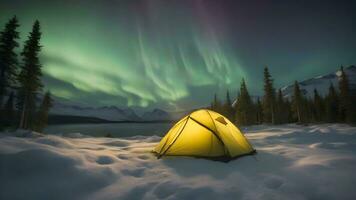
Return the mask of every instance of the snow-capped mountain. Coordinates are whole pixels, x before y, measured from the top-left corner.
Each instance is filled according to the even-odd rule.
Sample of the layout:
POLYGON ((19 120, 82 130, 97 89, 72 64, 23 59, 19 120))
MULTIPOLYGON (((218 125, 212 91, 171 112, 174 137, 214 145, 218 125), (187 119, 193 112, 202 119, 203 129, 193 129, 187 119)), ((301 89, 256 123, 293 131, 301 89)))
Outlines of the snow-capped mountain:
MULTIPOLYGON (((336 90, 338 90, 338 82, 341 75, 341 71, 337 69, 337 71, 329 74, 323 75, 308 79, 305 80, 298 83, 303 94, 308 97, 313 97, 314 93, 314 89, 318 90, 319 94, 325 96, 328 92, 329 87, 331 82, 333 84, 336 90)), ((354 65, 344 68, 344 70, 347 75, 349 82, 350 90, 352 90, 352 92, 356 92, 356 66, 352 66, 354 65)), ((281 88, 283 95, 286 98, 290 98, 293 94, 294 87, 294 83, 290 84, 281 88)), ((251 96, 252 100, 256 102, 259 97, 261 101, 263 97, 256 96, 251 96)), ((237 99, 235 99, 232 104, 232 106, 235 106, 237 102, 237 99)))
MULTIPOLYGON (((52 94, 53 105, 49 112, 52 117, 56 115, 59 120, 58 124, 63 120, 61 119, 73 116, 76 117, 86 117, 99 119, 106 121, 140 121, 141 119, 134 111, 134 110, 128 107, 120 108, 115 106, 111 106, 93 107, 79 102, 73 101, 53 95, 52 94)), ((43 98, 43 94, 39 93, 41 94, 37 94, 36 104, 39 106, 43 98)), ((4 99, 9 99, 8 94, 4 99)))
POLYGON ((60 115, 77 116, 90 117, 94 117, 106 120, 113 121, 139 121, 140 119, 132 109, 128 108, 119 108, 115 106, 107 106, 94 108, 94 107, 76 105, 76 104, 71 105, 70 102, 68 102, 64 103, 55 99, 54 104, 50 111, 50 114, 60 115))
POLYGON ((151 111, 146 112, 140 117, 144 120, 147 121, 156 121, 167 120, 171 120, 172 118, 172 116, 167 112, 163 110, 159 109, 154 109, 151 111))
MULTIPOLYGON (((335 89, 338 89, 338 81, 341 75, 341 71, 337 69, 337 71, 332 73, 316 77, 299 82, 300 88, 303 94, 308 97, 312 97, 314 93, 313 94, 314 89, 317 89, 319 93, 320 94, 324 96, 328 93, 328 89, 331 83, 334 85, 335 89)), ((350 86, 350 90, 355 91, 356 89, 356 66, 350 66, 344 69, 344 70, 348 78, 350 86)), ((281 88, 284 97, 289 98, 293 95, 294 84, 292 84, 281 88)))
POLYGON ((142 120, 145 121, 176 121, 187 115, 195 110, 196 109, 189 110, 173 111, 169 112, 161 109, 157 109, 157 108, 150 111, 144 112, 141 117, 142 120))
MULTIPOLYGON (((50 114, 55 115, 69 116, 90 117, 111 121, 172 121, 177 120, 191 112, 190 110, 175 112, 177 111, 170 112, 160 109, 156 108, 149 111, 145 110, 136 111, 137 108, 125 107, 120 108, 113 106, 93 107, 88 105, 65 99, 59 97, 53 96, 54 101, 53 106, 50 111, 50 114)), ((38 101, 40 101, 44 97, 40 96, 38 101)))

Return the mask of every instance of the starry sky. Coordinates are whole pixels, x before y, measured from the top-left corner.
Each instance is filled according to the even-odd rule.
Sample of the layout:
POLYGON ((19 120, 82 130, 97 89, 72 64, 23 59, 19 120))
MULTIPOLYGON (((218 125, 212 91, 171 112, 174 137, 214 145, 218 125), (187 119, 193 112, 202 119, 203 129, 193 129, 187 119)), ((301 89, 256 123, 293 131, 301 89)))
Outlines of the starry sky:
POLYGON ((258 0, 247 1, 231 0, 80 0, 73 1, 0 0, 0 24, 2 28, 8 19, 16 14, 20 22, 21 41, 25 40, 35 19, 40 21, 43 34, 41 58, 46 87, 56 96, 93 106, 114 105, 122 107, 128 106, 148 109, 157 107, 172 110, 181 110, 208 105, 215 92, 224 99, 226 90, 230 90, 232 96, 236 95, 241 79, 245 78, 251 94, 258 95, 262 94, 262 72, 264 66, 268 66, 278 88, 297 80, 301 80, 334 71, 341 65, 356 65, 356 1, 280 1, 258 0))

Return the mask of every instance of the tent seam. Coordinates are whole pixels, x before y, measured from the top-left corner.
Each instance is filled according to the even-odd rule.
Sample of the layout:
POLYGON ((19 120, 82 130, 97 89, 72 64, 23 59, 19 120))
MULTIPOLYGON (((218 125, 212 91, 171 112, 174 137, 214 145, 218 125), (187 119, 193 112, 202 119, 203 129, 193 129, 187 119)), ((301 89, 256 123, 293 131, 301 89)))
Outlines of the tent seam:
MULTIPOLYGON (((160 155, 162 151, 168 142, 169 138, 167 138, 163 146, 162 146, 160 151, 159 153, 160 155)), ((177 124, 177 125, 181 123, 182 121, 181 122, 177 124)), ((179 130, 178 128, 177 132, 179 130)))
POLYGON ((163 153, 158 156, 158 158, 159 158, 165 154, 176 141, 177 140, 184 129, 187 123, 190 118, 190 115, 189 115, 186 120, 186 121, 181 130, 178 134, 176 138, 175 137, 172 143, 171 143, 163 153))
POLYGON ((191 119, 199 125, 205 128, 210 131, 214 136, 215 134, 215 136, 223 145, 224 146, 225 146, 221 138, 217 135, 215 131, 212 130, 208 127, 194 118, 190 117, 189 118, 191 119))
MULTIPOLYGON (((204 110, 209 114, 209 116, 211 119, 214 125, 216 132, 218 132, 217 129, 215 122, 210 113, 208 110, 204 110)), ((224 148, 230 157, 231 157, 231 155, 228 149, 225 144, 222 140, 221 138, 220 138, 216 135, 221 141, 223 145, 224 148)))

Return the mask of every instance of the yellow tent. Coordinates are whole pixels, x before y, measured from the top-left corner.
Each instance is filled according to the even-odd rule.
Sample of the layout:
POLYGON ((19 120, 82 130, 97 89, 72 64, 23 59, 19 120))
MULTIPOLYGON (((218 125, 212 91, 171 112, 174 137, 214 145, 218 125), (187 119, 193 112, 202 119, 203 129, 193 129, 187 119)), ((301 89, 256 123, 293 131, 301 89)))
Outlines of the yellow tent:
POLYGON ((185 156, 204 157, 227 160, 241 156, 256 153, 248 141, 235 125, 223 116, 213 111, 205 109, 202 109, 194 112, 178 121, 167 133, 153 151, 157 154, 159 159, 162 156, 185 156))

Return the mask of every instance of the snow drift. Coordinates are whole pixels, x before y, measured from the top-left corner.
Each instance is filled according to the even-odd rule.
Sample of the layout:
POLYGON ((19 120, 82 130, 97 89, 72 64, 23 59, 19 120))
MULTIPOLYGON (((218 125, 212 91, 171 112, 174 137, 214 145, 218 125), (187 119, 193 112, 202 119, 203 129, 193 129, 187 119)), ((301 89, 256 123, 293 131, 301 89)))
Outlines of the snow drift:
POLYGON ((141 136, 126 138, 101 138, 85 137, 80 134, 68 134, 64 136, 47 135, 42 137, 38 133, 25 132, 17 133, 18 137, 11 136, 13 133, 0 133, 0 199, 355 199, 356 193, 355 187, 356 181, 355 169, 356 165, 356 128, 345 125, 316 125, 308 127, 293 125, 267 127, 261 126, 250 127, 244 131, 258 152, 255 156, 243 157, 228 163, 185 157, 169 157, 158 160, 150 152, 160 139, 156 136, 147 137, 141 136))

